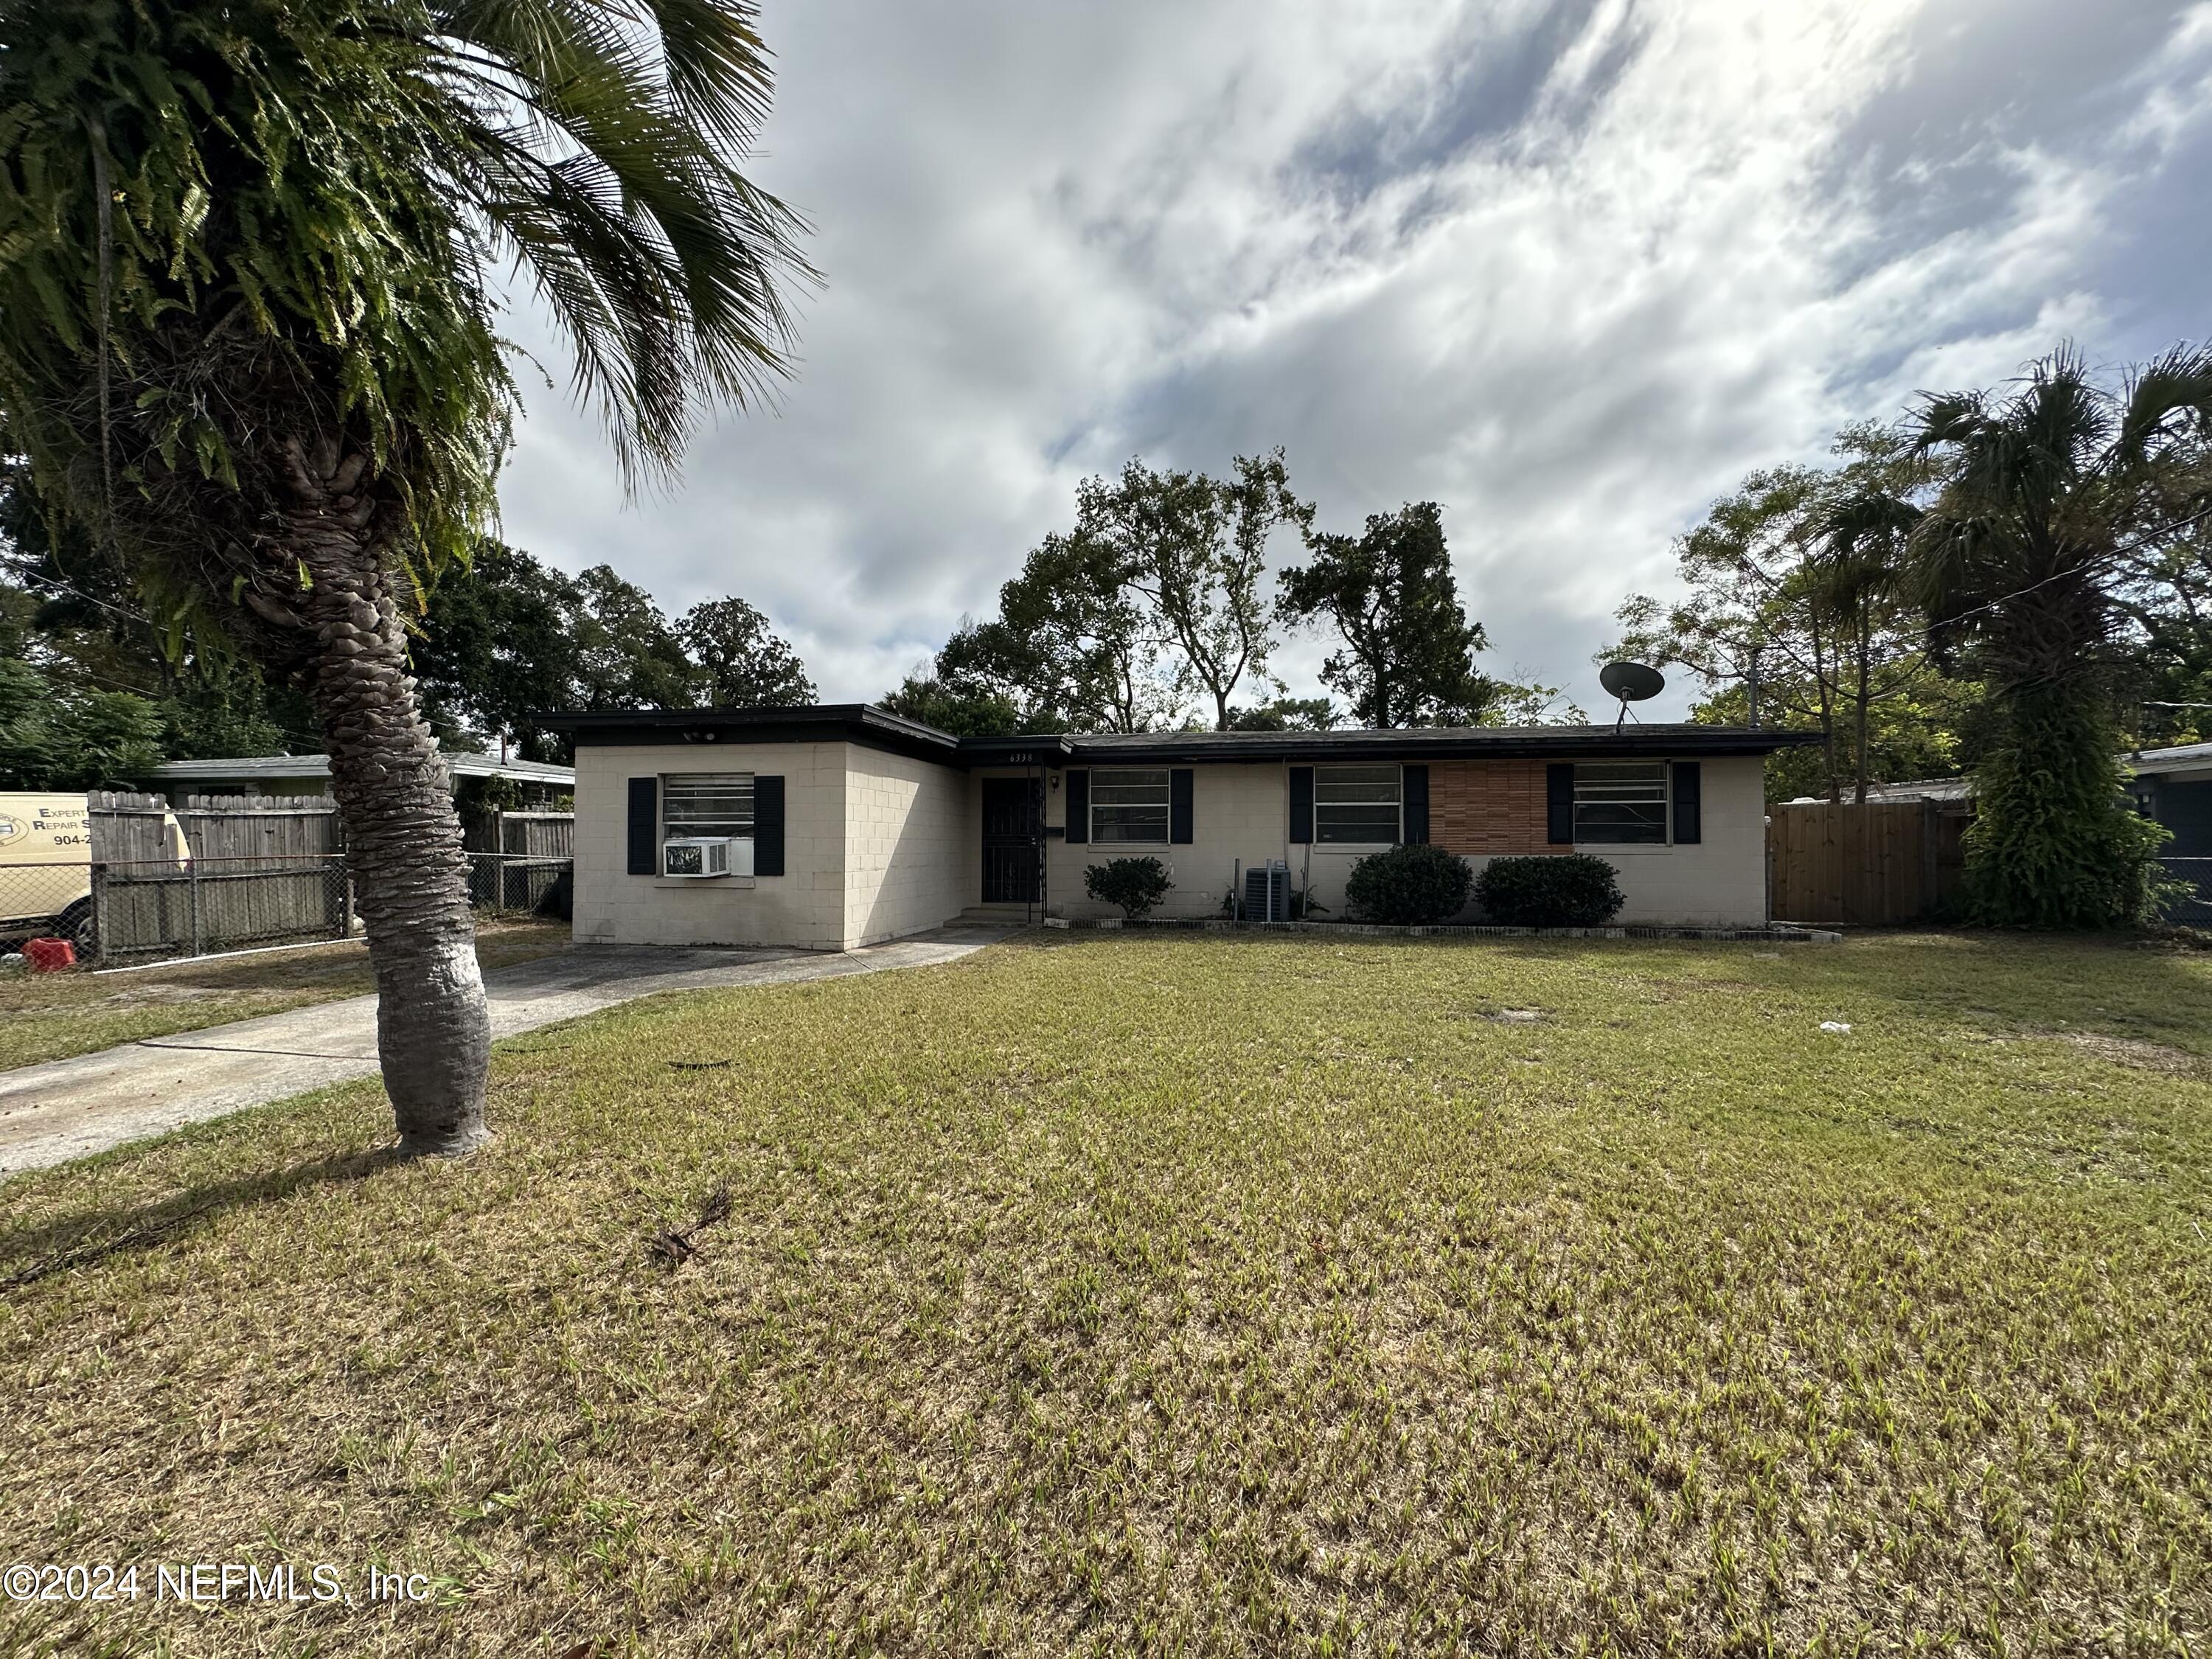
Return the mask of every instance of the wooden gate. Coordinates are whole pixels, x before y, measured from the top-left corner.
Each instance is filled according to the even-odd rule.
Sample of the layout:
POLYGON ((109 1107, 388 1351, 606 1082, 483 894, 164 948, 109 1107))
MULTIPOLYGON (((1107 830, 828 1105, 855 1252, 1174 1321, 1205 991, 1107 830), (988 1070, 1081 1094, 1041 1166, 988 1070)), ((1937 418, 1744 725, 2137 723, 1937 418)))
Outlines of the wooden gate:
POLYGON ((1893 926, 1936 919, 1950 913, 1958 901, 1963 869, 1962 836, 1972 811, 1966 803, 1911 800, 1858 805, 1820 803, 1778 805, 1768 809, 1767 848, 1771 886, 1770 913, 1777 920, 1814 925, 1893 926))

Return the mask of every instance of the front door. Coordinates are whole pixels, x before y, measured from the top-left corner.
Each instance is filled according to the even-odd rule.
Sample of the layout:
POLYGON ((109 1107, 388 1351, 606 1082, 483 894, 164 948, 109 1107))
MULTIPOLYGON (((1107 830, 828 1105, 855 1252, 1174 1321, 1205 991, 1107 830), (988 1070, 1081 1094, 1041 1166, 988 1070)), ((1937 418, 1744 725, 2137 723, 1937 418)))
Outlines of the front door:
POLYGON ((1034 903, 1041 898, 1042 786, 1038 780, 1022 778, 986 778, 981 780, 982 860, 981 898, 984 902, 1034 903))

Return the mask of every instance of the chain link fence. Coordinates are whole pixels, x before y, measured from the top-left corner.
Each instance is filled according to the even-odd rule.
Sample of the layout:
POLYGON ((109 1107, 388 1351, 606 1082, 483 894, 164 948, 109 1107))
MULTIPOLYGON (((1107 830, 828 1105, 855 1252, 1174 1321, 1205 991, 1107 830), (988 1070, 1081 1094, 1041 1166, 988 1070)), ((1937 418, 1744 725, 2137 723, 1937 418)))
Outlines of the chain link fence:
POLYGON ((2160 860, 2170 877, 2190 884, 2192 895, 2167 901, 2164 914, 2168 922, 2191 927, 2212 927, 2212 857, 2167 857, 2160 860))
MULTIPOLYGON (((68 939, 80 960, 110 966, 318 940, 349 939, 361 932, 353 884, 342 853, 131 860, 0 866, 0 954, 17 951, 32 937, 68 939)), ((471 905, 485 915, 568 917, 571 861, 567 859, 470 853, 467 877, 471 905)))
POLYGON ((534 915, 565 921, 570 919, 573 860, 569 857, 470 852, 470 903, 478 910, 502 915, 534 915))

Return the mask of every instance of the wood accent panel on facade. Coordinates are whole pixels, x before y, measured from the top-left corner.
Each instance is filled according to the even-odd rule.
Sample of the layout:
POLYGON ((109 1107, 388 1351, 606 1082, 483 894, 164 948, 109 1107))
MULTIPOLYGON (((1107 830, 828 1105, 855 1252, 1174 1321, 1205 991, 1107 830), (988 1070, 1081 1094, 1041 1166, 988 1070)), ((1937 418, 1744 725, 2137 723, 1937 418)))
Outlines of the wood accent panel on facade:
POLYGON ((1501 759, 1438 762, 1430 765, 1431 842, 1458 855, 1480 857, 1572 852, 1572 846, 1551 844, 1547 839, 1546 763, 1540 760, 1501 759))

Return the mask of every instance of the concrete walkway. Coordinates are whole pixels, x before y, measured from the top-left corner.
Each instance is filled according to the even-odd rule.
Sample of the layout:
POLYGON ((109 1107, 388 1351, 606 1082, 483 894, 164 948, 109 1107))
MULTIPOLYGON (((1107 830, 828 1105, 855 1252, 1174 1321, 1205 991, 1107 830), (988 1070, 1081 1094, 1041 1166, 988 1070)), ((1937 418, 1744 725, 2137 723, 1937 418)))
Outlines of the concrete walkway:
MULTIPOLYGON (((125 1044, 106 1051, 0 1073, 0 1176, 53 1165, 127 1142, 376 1072, 374 996, 364 995, 271 1016, 125 1044)), ((496 1040, 665 991, 794 982, 951 962, 1009 935, 1004 928, 957 927, 842 953, 763 950, 592 947, 516 964, 487 975, 492 1034, 496 1040)))

